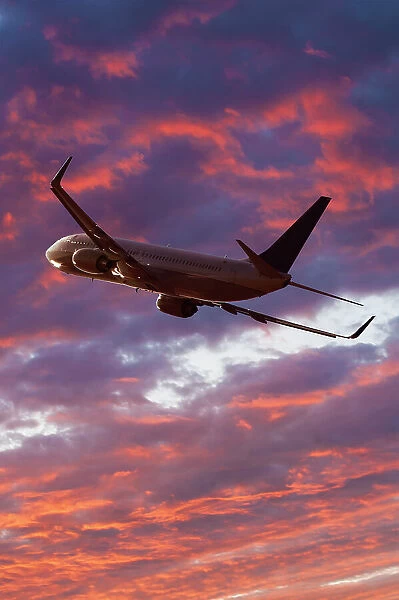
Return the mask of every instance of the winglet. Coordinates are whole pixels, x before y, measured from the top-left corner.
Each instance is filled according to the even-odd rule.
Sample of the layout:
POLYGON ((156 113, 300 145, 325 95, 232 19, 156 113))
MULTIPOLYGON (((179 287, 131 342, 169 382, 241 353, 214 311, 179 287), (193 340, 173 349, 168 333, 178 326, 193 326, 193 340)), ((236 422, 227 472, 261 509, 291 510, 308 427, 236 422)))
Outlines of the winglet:
POLYGON ((59 187, 62 179, 72 159, 72 156, 69 156, 51 181, 50 186, 51 188, 55 187, 59 187))
POLYGON ((250 262, 252 263, 259 273, 273 279, 285 279, 288 277, 285 275, 281 275, 281 273, 273 267, 266 262, 262 257, 257 254, 242 241, 238 239, 236 241, 248 257, 250 262))
POLYGON ((375 317, 376 316, 372 316, 354 333, 350 336, 349 335, 349 339, 354 339, 358 338, 373 320, 375 317))

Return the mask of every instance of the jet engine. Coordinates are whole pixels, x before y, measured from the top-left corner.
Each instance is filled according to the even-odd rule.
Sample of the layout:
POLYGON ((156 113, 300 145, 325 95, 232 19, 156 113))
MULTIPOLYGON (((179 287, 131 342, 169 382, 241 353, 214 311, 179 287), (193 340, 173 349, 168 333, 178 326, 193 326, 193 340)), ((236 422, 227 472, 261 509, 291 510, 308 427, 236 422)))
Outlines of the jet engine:
POLYGON ((83 248, 76 250, 72 256, 72 261, 75 267, 81 271, 89 274, 96 275, 102 274, 108 272, 115 264, 115 262, 111 260, 99 249, 83 248))
POLYGON ((193 316, 198 310, 198 307, 195 302, 189 299, 181 298, 159 294, 156 304, 157 307, 160 311, 177 317, 186 318, 193 316))

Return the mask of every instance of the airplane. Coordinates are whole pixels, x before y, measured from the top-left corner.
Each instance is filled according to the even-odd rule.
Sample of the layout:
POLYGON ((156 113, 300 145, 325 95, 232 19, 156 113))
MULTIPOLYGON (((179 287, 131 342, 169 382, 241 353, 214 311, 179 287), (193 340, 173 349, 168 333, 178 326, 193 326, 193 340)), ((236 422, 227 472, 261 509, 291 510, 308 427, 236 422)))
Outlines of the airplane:
POLYGON ((264 324, 269 322, 333 338, 356 339, 374 319, 373 315, 351 335, 344 335, 310 327, 247 309, 230 302, 252 299, 291 286, 361 306, 359 303, 293 281, 289 271, 330 201, 330 197, 322 196, 303 214, 266 250, 258 254, 239 239, 236 240, 247 258, 239 260, 219 257, 206 254, 111 237, 74 201, 61 185, 62 179, 72 159, 70 155, 49 184, 51 190, 84 232, 63 237, 50 246, 46 252, 46 258, 53 266, 66 273, 129 286, 159 294, 155 305, 162 312, 180 318, 192 317, 201 306, 218 307, 233 315, 242 314, 264 324))

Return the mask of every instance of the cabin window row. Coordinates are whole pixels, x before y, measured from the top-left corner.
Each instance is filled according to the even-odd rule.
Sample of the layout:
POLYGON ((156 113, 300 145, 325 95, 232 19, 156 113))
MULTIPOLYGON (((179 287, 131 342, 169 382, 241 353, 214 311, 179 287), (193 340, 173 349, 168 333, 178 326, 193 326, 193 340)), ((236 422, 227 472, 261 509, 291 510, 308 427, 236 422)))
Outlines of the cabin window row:
MULTIPOLYGON (((221 271, 221 267, 213 265, 206 264, 202 264, 195 261, 173 257, 160 256, 146 252, 140 251, 130 251, 129 254, 133 256, 140 256, 144 258, 148 258, 158 260, 165 262, 169 262, 175 264, 180 264, 186 266, 194 266, 194 267, 207 269, 211 271, 217 272, 221 271)), ((95 247, 95 243, 88 241, 75 240, 71 239, 68 241, 73 244, 83 245, 84 246, 95 247)))
POLYGON ((192 266, 206 269, 214 271, 220 271, 222 268, 214 265, 202 264, 195 261, 173 257, 160 256, 146 252, 138 251, 132 251, 129 253, 133 256, 141 256, 144 258, 148 258, 158 260, 165 262, 169 262, 175 264, 179 264, 187 266, 192 266))

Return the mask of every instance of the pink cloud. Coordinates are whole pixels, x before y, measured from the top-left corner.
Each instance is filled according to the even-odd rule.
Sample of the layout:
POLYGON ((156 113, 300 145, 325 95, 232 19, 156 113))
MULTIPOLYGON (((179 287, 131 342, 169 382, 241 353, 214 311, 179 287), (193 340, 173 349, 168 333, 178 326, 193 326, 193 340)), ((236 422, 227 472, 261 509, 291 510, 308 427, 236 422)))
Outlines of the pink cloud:
POLYGON ((315 159, 315 169, 328 184, 328 188, 337 196, 337 200, 334 204, 333 210, 345 210, 351 202, 351 195, 360 189, 366 190, 372 199, 377 191, 392 190, 399 182, 399 177, 394 167, 383 162, 373 157, 353 154, 341 144, 333 142, 324 142, 322 146, 322 157, 315 159))
POLYGON ((316 85, 303 89, 293 95, 280 99, 265 110, 264 115, 267 123, 274 127, 297 120, 301 125, 302 132, 313 134, 322 139, 342 139, 350 136, 357 131, 362 130, 371 125, 368 118, 348 102, 347 98, 351 87, 351 82, 345 77, 338 87, 320 87, 316 85))
POLYGON ((50 345, 61 342, 59 341, 72 339, 76 337, 66 330, 59 328, 54 328, 49 330, 39 330, 33 333, 21 334, 0 337, 0 348, 10 348, 33 347, 36 345, 50 345))
POLYGON ((10 123, 14 124, 20 121, 21 117, 21 113, 23 114, 27 111, 34 111, 37 105, 37 96, 35 91, 32 87, 24 86, 21 91, 10 100, 7 105, 7 119, 10 123))
POLYGON ((156 120, 148 122, 145 126, 134 130, 130 137, 131 143, 150 148, 152 141, 158 141, 160 136, 165 138, 184 137, 190 138, 199 143, 203 143, 209 146, 208 156, 201 165, 201 170, 206 177, 225 176, 234 176, 246 179, 270 180, 291 178, 293 174, 290 169, 279 169, 273 166, 262 169, 256 169, 248 163, 239 142, 233 133, 234 128, 245 130, 253 130, 254 126, 253 122, 246 117, 242 117, 237 111, 227 108, 222 118, 210 120, 191 119, 182 115, 163 121, 156 120))
POLYGON ((0 241, 9 240, 7 241, 15 240, 18 234, 18 231, 16 225, 16 219, 11 212, 6 212, 3 216, 1 221, 0 232, 0 241))
POLYGON ((176 26, 187 26, 191 25, 193 21, 197 20, 203 25, 235 5, 238 0, 220 0, 216 1, 202 0, 202 2, 192 3, 192 6, 186 5, 170 11, 161 19, 158 29, 162 34, 166 34, 168 30, 176 26))
POLYGON ((43 32, 45 39, 49 41, 53 47, 55 54, 55 63, 70 62, 74 62, 79 65, 87 66, 92 76, 97 79, 102 77, 111 78, 133 78, 137 77, 137 71, 139 67, 139 63, 136 52, 129 50, 117 50, 109 51, 93 50, 93 51, 66 44, 62 42, 58 39, 58 33, 56 28, 48 25, 43 32))
POLYGON ((110 190, 126 175, 143 173, 148 168, 144 160, 144 155, 140 152, 134 152, 112 163, 104 156, 98 161, 94 161, 88 164, 77 173, 69 177, 69 186, 72 191, 79 192, 99 188, 110 190))
POLYGON ((331 56, 328 52, 319 49, 315 49, 310 41, 308 41, 303 51, 307 54, 314 56, 327 59, 332 57, 331 56))
MULTIPOLYGON (((30 184, 30 188, 35 198, 40 201, 47 201, 52 198, 49 189, 49 180, 53 173, 49 170, 48 165, 41 164, 33 157, 35 153, 21 150, 24 144, 33 142, 42 148, 56 148, 65 150, 66 145, 70 147, 90 145, 104 146, 108 144, 107 128, 118 126, 120 122, 115 116, 104 114, 99 109, 84 116, 77 115, 74 108, 83 101, 81 95, 75 91, 61 87, 54 93, 54 86, 49 93, 50 105, 56 103, 63 109, 61 118, 55 123, 49 111, 36 105, 34 90, 25 87, 8 102, 7 128, 2 133, 2 139, 8 143, 9 150, 0 156, 0 160, 7 166, 2 178, 5 183, 15 176, 16 169, 21 170, 21 178, 30 184)), ((124 147, 118 161, 109 161, 106 155, 86 169, 83 176, 76 174, 71 177, 72 187, 79 191, 100 187, 111 189, 120 178, 131 174, 143 172, 146 168, 143 154, 124 147)), ((54 163, 54 171, 59 164, 54 163)))
MULTIPOLYGON (((283 231, 320 192, 335 196, 325 228, 327 242, 341 234, 343 222, 355 237, 361 222, 365 238, 342 265, 350 281, 366 276, 368 291, 375 288, 373 255, 398 246, 391 192, 398 184, 395 150, 375 156, 369 139, 380 134, 390 146, 374 105, 364 108, 371 79, 382 74, 364 60, 360 79, 351 57, 341 64, 310 42, 298 53, 296 35, 284 15, 275 50, 268 47, 269 40, 252 41, 267 26, 246 11, 246 2, 195 1, 158 13, 146 5, 150 33, 143 33, 139 43, 89 50, 65 37, 76 24, 86 25, 84 11, 58 29, 46 27, 44 46, 6 81, 0 176, 3 210, 0 215, 0 239, 5 250, 0 347, 0 530, 3 597, 42 600, 66 597, 87 599, 188 600, 246 597, 318 600, 393 600, 397 595, 397 481, 399 466, 394 416, 399 373, 394 344, 394 323, 376 319, 376 328, 344 348, 338 342, 292 352, 285 345, 263 352, 269 338, 268 328, 208 312, 190 323, 155 314, 152 301, 128 289, 69 277, 45 264, 43 251, 64 230, 57 208, 34 201, 54 199, 48 189, 49 180, 67 154, 77 155, 65 181, 71 193, 87 192, 82 204, 95 218, 103 195, 112 198, 102 225, 112 234, 125 229, 138 240, 155 231, 166 244, 174 230, 184 245, 212 244, 212 235, 222 255, 240 227, 255 234, 260 249, 266 230, 283 231), (173 70, 178 61, 191 64, 190 89, 183 89, 173 70), (168 389, 177 390, 182 402, 170 408, 161 403, 168 389), (221 372, 214 382, 200 372, 203 364, 221 372), (198 359, 191 356, 197 345, 205 349, 198 359), (148 400, 156 386, 161 402, 148 400), (350 270, 357 251, 362 261, 350 270), (42 71, 42 48, 49 52, 42 71), (309 68, 291 75, 298 64, 309 68), (60 70, 67 68, 67 77, 58 80, 60 70), (140 90, 134 99, 126 90, 140 90)), ((316 229, 313 244, 323 251, 313 273, 326 275, 323 260, 330 260, 328 274, 340 279, 333 260, 350 248, 343 231, 332 258, 316 229)), ((300 297, 292 312, 316 315, 321 305, 300 297)), ((35 26, 36 18, 25 28, 24 49, 35 26)), ((287 309, 281 299, 265 299, 282 312, 287 309)), ((372 102, 383 102, 382 85, 372 102)))
MULTIPOLYGON (((6 555, 13 560, 4 566, 8 576, 4 593, 18 593, 22 565, 32 598, 43 598, 42 579, 45 575, 49 594, 57 595, 78 585, 86 596, 93 591, 98 599, 127 594, 145 598, 197 598, 200 581, 202 598, 266 590, 268 597, 277 600, 290 595, 301 599, 305 585, 307 597, 332 600, 340 596, 366 598, 371 589, 377 600, 396 588, 388 574, 397 550, 393 533, 390 547, 376 524, 393 522, 397 511, 395 483, 388 477, 399 465, 395 448, 381 448, 376 443, 358 446, 315 446, 314 441, 301 450, 291 447, 292 439, 277 418, 266 430, 268 408, 259 405, 256 418, 247 417, 248 404, 230 408, 238 418, 229 420, 223 411, 204 417, 188 410, 189 418, 148 405, 139 416, 119 415, 111 409, 93 422, 81 408, 71 419, 64 411, 48 419, 51 423, 77 427, 65 437, 66 449, 54 452, 54 441, 22 450, 13 468, 9 462, 3 473, 2 493, 17 503, 17 509, 0 514, 0 525, 17 547, 11 545, 6 555), (377 573, 386 569, 386 576, 375 591, 369 580, 329 586, 335 581, 358 577, 367 571, 377 573), (245 473, 257 467, 265 474, 245 481, 245 473), (32 475, 33 460, 39 460, 43 468, 32 475), (45 465, 46 451, 59 463, 45 465), (195 483, 202 485, 213 480, 211 488, 192 489, 195 483), (33 563, 29 557, 32 544, 36 549, 33 563), (157 428, 152 439, 147 435, 153 426, 157 428), (185 427, 195 428, 180 437, 185 427), (99 426, 107 435, 94 433, 99 426), (83 426, 81 441, 75 437, 83 426), (274 445, 279 438, 282 442, 281 449, 274 445), (273 468, 282 473, 275 479, 273 468), (259 445, 258 434, 267 446, 259 445)), ((364 364, 354 369, 348 381, 354 388, 384 382, 398 374, 395 360, 370 381, 363 378, 367 373, 364 364)), ((307 394, 299 393, 295 407, 306 407, 307 394)), ((338 388, 326 386, 325 395, 338 395, 338 388)), ((341 388, 344 397, 350 393, 341 388)), ((307 430, 300 433, 306 439, 307 430)))

